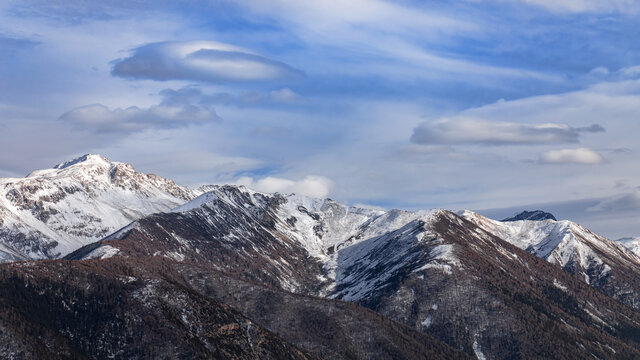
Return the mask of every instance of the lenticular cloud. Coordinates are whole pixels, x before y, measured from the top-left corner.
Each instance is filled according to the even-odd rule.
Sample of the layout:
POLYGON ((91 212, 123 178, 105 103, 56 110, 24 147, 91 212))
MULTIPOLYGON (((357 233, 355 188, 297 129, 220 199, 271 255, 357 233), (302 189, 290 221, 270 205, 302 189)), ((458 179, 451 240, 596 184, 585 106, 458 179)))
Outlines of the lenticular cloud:
POLYGON ((436 144, 457 145, 533 145, 575 143, 579 142, 580 134, 586 132, 603 132, 604 128, 597 124, 587 127, 575 128, 565 124, 546 123, 540 124, 525 124, 514 122, 503 122, 472 118, 461 117, 441 119, 433 122, 424 123, 414 129, 411 139, 412 143, 428 145, 436 144))
POLYGON ((167 42, 151 43, 134 49, 131 56, 123 59, 116 60, 112 69, 112 74, 116 76, 135 79, 146 79, 162 81, 169 80, 188 80, 221 83, 284 80, 298 78, 304 76, 302 72, 284 63, 267 58, 236 46, 210 41, 191 41, 187 42, 167 42))

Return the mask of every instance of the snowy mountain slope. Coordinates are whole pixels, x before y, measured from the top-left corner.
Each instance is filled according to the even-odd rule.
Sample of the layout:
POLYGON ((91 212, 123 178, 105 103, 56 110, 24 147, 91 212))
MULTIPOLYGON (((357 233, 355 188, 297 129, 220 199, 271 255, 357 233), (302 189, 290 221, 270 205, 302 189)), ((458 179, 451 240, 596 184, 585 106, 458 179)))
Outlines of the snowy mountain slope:
POLYGON ((607 296, 560 268, 515 246, 472 222, 446 210, 412 212, 399 210, 381 211, 346 206, 327 199, 313 199, 290 195, 259 193, 242 187, 220 186, 167 214, 155 214, 137 221, 105 240, 83 248, 69 255, 70 260, 114 255, 111 259, 164 258, 183 264, 206 265, 244 281, 258 283, 298 293, 356 302, 396 321, 431 335, 468 354, 489 358, 507 358, 511 357, 548 358, 561 353, 568 356, 609 358, 613 352, 635 354, 631 344, 640 344, 640 337, 634 338, 628 329, 640 329, 640 314, 607 296))
POLYGON ((274 284, 289 291, 308 292, 313 288, 318 295, 354 300, 370 295, 386 286, 386 280, 394 275, 395 270, 389 267, 383 275, 369 271, 373 267, 388 266, 395 262, 397 269, 415 260, 415 267, 440 264, 446 256, 438 247, 437 238, 427 234, 426 225, 434 211, 413 212, 398 210, 385 211, 345 206, 329 199, 315 199, 293 195, 267 194, 253 191, 242 186, 214 186, 213 190, 176 209, 170 214, 157 214, 137 221, 105 239, 99 246, 112 247, 105 251, 92 245, 71 254, 71 258, 87 258, 105 254, 115 254, 123 256, 158 255, 180 260, 189 260, 201 263, 213 262, 221 270, 249 275, 248 280, 266 282, 276 280, 274 284), (426 248, 421 240, 426 237, 431 237, 426 248), (222 257, 226 259, 222 266, 218 260, 222 257))
POLYGON ((103 237, 136 219, 155 212, 167 211, 195 197, 196 192, 177 185, 172 181, 152 174, 140 174, 129 164, 112 162, 98 155, 86 155, 79 158, 56 166, 50 169, 35 171, 24 178, 0 178, 0 261, 31 259, 56 258, 103 237))
POLYGON ((115 256, 160 256, 176 260, 204 264, 246 280, 278 287, 290 291, 316 293, 325 283, 322 279, 322 262, 310 255, 300 243, 277 230, 275 225, 286 226, 286 219, 279 218, 275 211, 284 199, 281 195, 267 195, 251 191, 243 187, 223 186, 216 191, 204 194, 170 213, 159 213, 140 219, 98 243, 89 245, 69 255, 68 258, 84 258, 103 252, 102 248, 109 246, 119 250, 115 256))
MULTIPOLYGON (((637 312, 605 295, 558 267, 518 248, 451 212, 442 211, 435 214, 428 226, 437 236, 441 248, 446 251, 446 259, 455 266, 445 267, 427 266, 415 269, 411 265, 390 279, 384 291, 359 301, 390 318, 423 331, 445 341, 452 346, 480 358, 611 358, 620 353, 631 354, 629 348, 623 350, 625 326, 620 326, 627 313, 637 317, 637 312), (596 337, 606 332, 615 339, 616 345, 610 343, 611 339, 592 342, 596 337)), ((631 327, 640 325, 632 321, 631 327)))
POLYGON ((640 257, 617 242, 602 237, 575 223, 568 221, 541 220, 537 221, 525 220, 504 222, 492 220, 471 211, 461 211, 460 215, 485 230, 509 242, 518 247, 559 266, 582 279, 587 283, 596 286, 608 294, 636 308, 640 307, 640 257))
POLYGON ((622 238, 615 241, 617 242, 628 249, 633 252, 640 257, 640 237, 629 237, 625 238, 622 238))

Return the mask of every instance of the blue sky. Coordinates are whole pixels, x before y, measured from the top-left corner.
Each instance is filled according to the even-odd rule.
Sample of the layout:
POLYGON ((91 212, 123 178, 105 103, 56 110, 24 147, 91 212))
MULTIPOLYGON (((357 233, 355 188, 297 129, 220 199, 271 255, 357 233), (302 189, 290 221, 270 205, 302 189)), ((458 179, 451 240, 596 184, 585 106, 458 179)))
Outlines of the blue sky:
POLYGON ((488 209, 483 212, 498 217, 535 206, 555 211, 557 217, 578 221, 609 237, 640 235, 640 168, 638 164, 640 97, 640 2, 625 0, 384 1, 380 0, 324 1, 263 0, 217 1, 70 1, 65 4, 41 0, 0 1, 0 176, 22 176, 34 169, 44 168, 85 153, 98 153, 191 186, 209 183, 241 183, 265 191, 295 192, 328 197, 352 204, 402 208, 488 209))

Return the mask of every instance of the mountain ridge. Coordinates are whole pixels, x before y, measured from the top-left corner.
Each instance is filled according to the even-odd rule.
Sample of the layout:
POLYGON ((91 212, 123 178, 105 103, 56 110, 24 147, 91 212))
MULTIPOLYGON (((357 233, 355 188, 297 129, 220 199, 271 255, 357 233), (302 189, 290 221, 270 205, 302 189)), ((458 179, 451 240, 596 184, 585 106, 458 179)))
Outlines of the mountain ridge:
POLYGON ((489 219, 479 214, 469 211, 461 211, 461 216, 496 236, 501 238, 526 251, 534 254, 556 265, 577 276, 587 283, 593 285, 608 294, 636 308, 640 306, 640 257, 617 242, 600 236, 592 232, 580 225, 567 220, 557 221, 548 219, 544 220, 524 220, 504 222, 489 219))
MULTIPOLYGON (((97 247, 118 249, 113 258, 159 257, 185 264, 205 264, 246 281, 263 283, 286 291, 352 302, 363 305, 395 321, 430 335, 469 355, 503 358, 523 354, 529 357, 548 357, 555 353, 551 348, 540 348, 541 343, 561 345, 554 336, 546 335, 541 323, 531 321, 543 311, 558 337, 574 338, 570 353, 606 357, 613 352, 598 344, 606 343, 617 352, 634 353, 616 338, 640 319, 628 321, 640 314, 597 290, 568 271, 514 245, 462 216, 446 210, 414 212, 400 210, 364 211, 328 200, 303 198, 293 195, 259 193, 245 188, 227 185, 217 187, 177 212, 151 215, 138 221, 100 243, 97 247), (579 340, 572 328, 578 329, 590 339, 605 336, 600 341, 579 340), (609 313, 600 308, 618 309, 609 313)), ((97 249, 80 249, 68 258, 80 259, 97 249)), ((627 341, 640 341, 632 336, 627 341)))
MULTIPOLYGON (((133 204, 170 199, 161 211, 141 213, 96 241, 96 237, 84 239, 87 244, 58 260, 9 264, 0 267, 0 280, 14 287, 21 282, 14 279, 32 275, 37 288, 50 286, 53 274, 61 267, 72 269, 64 276, 83 279, 79 288, 91 287, 92 280, 75 273, 87 270, 93 276, 106 274, 109 283, 146 278, 134 292, 122 289, 121 296, 134 306, 125 311, 149 311, 135 308, 140 296, 161 283, 161 299, 178 288, 189 299, 184 303, 199 309, 199 304, 213 301, 232 306, 242 315, 312 355, 325 348, 335 358, 376 358, 376 344, 387 341, 382 357, 415 358, 426 350, 419 342, 428 342, 439 357, 512 358, 522 356, 529 358, 616 358, 619 354, 640 358, 640 300, 640 258, 622 246, 570 221, 538 220, 495 221, 469 211, 454 212, 443 209, 414 211, 373 209, 292 194, 266 193, 235 185, 209 185, 195 191, 179 187, 169 180, 135 172, 131 165, 111 162, 99 156, 88 155, 50 169, 34 172, 31 179, 47 180, 59 188, 80 178, 85 186, 54 201, 40 199, 44 205, 61 204, 76 194, 84 200, 83 207, 101 194, 133 194, 133 204), (353 321, 368 329, 369 338, 347 339, 353 321), (342 351, 332 347, 318 334, 333 334, 338 328, 342 351), (339 314, 339 322, 326 314, 339 314), (376 321, 367 311, 380 314, 376 321), (44 273, 28 271, 34 266, 44 273), (307 322, 318 328, 308 329, 307 322)), ((243 353, 250 354, 246 325, 232 325, 243 353)), ((44 181, 37 187, 20 188, 33 203, 49 185, 44 181)), ((175 330, 168 337, 201 336, 200 329, 194 333, 175 330)), ((174 304, 153 296, 149 300, 171 310, 174 304)), ((51 297, 69 306, 74 289, 62 298, 51 297)), ((3 320, 14 325, 12 309, 3 320)), ((74 207, 57 207, 62 215, 74 207)), ((18 291, 26 298, 36 295, 18 291)), ((61 330, 51 323, 54 333, 61 330)), ((14 301, 10 293, 5 301, 14 301)), ((118 203, 121 209, 129 203, 118 203)))

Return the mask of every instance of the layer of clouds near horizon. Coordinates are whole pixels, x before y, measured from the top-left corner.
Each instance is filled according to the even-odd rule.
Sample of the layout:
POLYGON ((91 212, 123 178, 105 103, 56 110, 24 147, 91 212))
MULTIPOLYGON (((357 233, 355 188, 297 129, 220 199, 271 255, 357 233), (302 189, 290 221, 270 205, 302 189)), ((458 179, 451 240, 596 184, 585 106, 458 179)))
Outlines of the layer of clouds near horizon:
POLYGON ((189 41, 185 42, 160 42, 147 44, 134 49, 131 56, 113 61, 112 75, 132 79, 147 79, 159 81, 174 80, 185 80, 218 83, 264 81, 279 80, 289 80, 304 77, 303 72, 281 62, 267 58, 236 46, 210 41, 189 41))
POLYGON ((595 124, 587 127, 574 127, 564 124, 549 123, 537 124, 525 124, 513 122, 493 121, 470 117, 459 117, 455 118, 446 118, 422 124, 415 128, 411 137, 413 143, 425 145, 484 145, 489 146, 512 145, 533 145, 579 143, 580 132, 605 132, 604 128, 600 125, 595 124))

